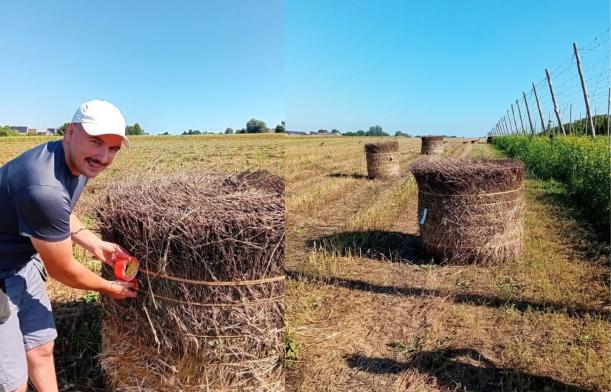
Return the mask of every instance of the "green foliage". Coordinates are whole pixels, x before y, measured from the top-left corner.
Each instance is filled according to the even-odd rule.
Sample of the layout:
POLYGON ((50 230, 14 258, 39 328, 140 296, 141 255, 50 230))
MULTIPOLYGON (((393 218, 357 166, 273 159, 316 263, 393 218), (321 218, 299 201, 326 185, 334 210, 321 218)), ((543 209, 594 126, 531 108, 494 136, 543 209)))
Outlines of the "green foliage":
POLYGON ((203 133, 199 130, 194 130, 190 129, 187 131, 183 131, 182 135, 200 135, 203 133))
POLYGON ((66 132, 70 123, 65 123, 59 127, 57 133, 59 135, 65 135, 66 132))
POLYGON ((277 125, 275 128, 275 133, 285 133, 285 121, 281 121, 281 124, 277 125))
POLYGON ((513 157, 524 161, 527 168, 534 176, 544 180, 553 179, 565 185, 571 201, 597 231, 604 233, 609 231, 610 198, 609 185, 611 179, 609 154, 611 150, 606 137, 599 137, 595 138, 574 136, 560 137, 531 137, 515 135, 494 138, 493 142, 495 146, 504 151, 513 157))
POLYGON ((402 355, 408 357, 411 355, 421 351, 423 347, 423 341, 422 337, 418 336, 413 336, 409 341, 399 340, 394 340, 386 345, 393 350, 397 354, 402 355))
POLYGON ((406 137, 411 137, 410 134, 402 132, 403 131, 396 131, 394 136, 397 137, 403 136, 406 137))
POLYGON ((249 133, 263 133, 267 132, 267 125, 264 121, 255 119, 253 118, 248 121, 246 125, 246 132, 249 133))
POLYGON ((144 133, 144 131, 138 123, 136 123, 132 126, 129 125, 125 127, 126 136, 127 135, 143 135, 144 133))
MULTIPOLYGON (((565 133, 572 135, 591 135, 590 127, 586 118, 580 120, 576 120, 571 123, 564 123, 565 133), (587 133, 585 132, 587 127, 587 133)), ((607 118, 606 114, 604 115, 596 115, 593 117, 593 121, 596 135, 607 135, 607 118)), ((554 134, 561 134, 561 130, 556 126, 549 129, 549 133, 554 134)))
POLYGON ((300 348, 298 343, 295 339, 291 334, 287 333, 285 336, 285 348, 284 367, 289 369, 293 367, 296 360, 298 360, 299 354, 299 350, 300 348))
POLYGON ((226 128, 226 129, 224 133, 227 134, 233 134, 234 132, 235 131, 231 128, 230 127, 226 128))
POLYGON ((385 133, 383 130, 381 126, 377 125, 373 126, 372 125, 366 133, 366 136, 389 136, 389 134, 385 133))
POLYGON ((9 126, 1 126, 0 129, 0 137, 11 136, 19 136, 20 134, 19 132, 15 131, 9 126))
MULTIPOLYGON (((389 136, 389 134, 383 131, 382 127, 378 125, 374 126, 371 126, 367 132, 363 131, 364 130, 359 130, 356 132, 346 132, 341 135, 345 136, 377 136, 375 137, 384 136, 389 136)), ((319 130, 319 133, 324 133, 320 131, 328 132, 329 131, 323 130, 319 130)))

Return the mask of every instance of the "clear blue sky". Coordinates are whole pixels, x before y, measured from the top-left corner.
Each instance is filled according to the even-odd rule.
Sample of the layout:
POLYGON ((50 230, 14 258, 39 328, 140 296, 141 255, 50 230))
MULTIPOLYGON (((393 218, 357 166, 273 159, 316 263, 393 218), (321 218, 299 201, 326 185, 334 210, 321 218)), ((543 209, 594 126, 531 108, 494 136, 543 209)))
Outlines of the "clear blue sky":
POLYGON ((261 119, 274 126, 284 119, 284 4, 283 0, 149 1, 29 1, 2 1, 0 8, 0 52, 2 56, 0 63, 0 125, 23 125, 39 128, 54 127, 69 121, 80 103, 95 98, 105 99, 116 104, 123 112, 128 123, 138 122, 148 131, 177 133, 190 128, 204 130, 223 130, 227 127, 242 128, 251 117, 261 119))
POLYGON ((544 69, 559 65, 572 55, 572 41, 584 44, 609 27, 609 0, 518 0, 512 1, 490 0, 468 0, 392 1, 310 0, 306 1, 286 1, 286 57, 287 76, 285 88, 287 128, 291 130, 312 130, 337 128, 341 131, 367 130, 370 125, 380 124, 387 132, 399 130, 412 133, 441 133, 469 136, 484 135, 525 88, 545 77, 544 69))

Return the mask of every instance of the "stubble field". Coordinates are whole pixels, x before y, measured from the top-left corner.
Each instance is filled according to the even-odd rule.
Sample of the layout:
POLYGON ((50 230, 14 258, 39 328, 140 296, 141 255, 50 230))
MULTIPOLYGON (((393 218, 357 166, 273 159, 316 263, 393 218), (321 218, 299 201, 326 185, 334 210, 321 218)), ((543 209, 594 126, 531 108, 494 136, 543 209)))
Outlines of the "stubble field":
MULTIPOLYGON (((291 277, 287 312, 290 336, 299 355, 288 372, 288 386, 291 391, 595 391, 611 389, 608 304, 608 268, 604 255, 606 250, 552 202, 547 183, 526 180, 525 251, 518 262, 495 267, 442 266, 432 263, 419 250, 417 217, 417 186, 409 171, 409 164, 420 155, 420 139, 399 138, 399 154, 403 178, 391 181, 367 180, 363 145, 371 138, 300 138, 288 144, 286 153, 287 269, 291 277)), ((446 139, 445 156, 499 157, 489 145, 464 143, 462 139, 446 139)))
MULTIPOLYGON (((180 171, 264 169, 285 176, 286 190, 287 341, 287 391, 611 391, 608 265, 605 256, 607 250, 553 201, 554 188, 542 181, 526 180, 525 251, 518 262, 495 267, 452 267, 433 264, 418 249, 417 188, 408 166, 419 156, 420 139, 398 138, 402 178, 390 181, 367 180, 363 145, 374 138, 242 136, 167 137, 133 137, 132 148, 121 151, 112 167, 89 183, 76 212, 87 217, 98 189, 135 174, 151 171, 180 171)), ((60 336, 56 342, 56 366, 63 391, 99 391, 105 389, 96 356, 100 349, 99 325, 100 313, 97 294, 68 289, 52 280, 48 283, 60 336)), ((463 139, 447 139, 445 156, 499 156, 489 145, 463 143, 463 139)), ((27 138, 0 139, 0 164, 48 138, 27 138)), ((76 246, 78 259, 96 271, 101 267, 76 246)), ((85 222, 95 228, 95 222, 89 217, 85 222)))

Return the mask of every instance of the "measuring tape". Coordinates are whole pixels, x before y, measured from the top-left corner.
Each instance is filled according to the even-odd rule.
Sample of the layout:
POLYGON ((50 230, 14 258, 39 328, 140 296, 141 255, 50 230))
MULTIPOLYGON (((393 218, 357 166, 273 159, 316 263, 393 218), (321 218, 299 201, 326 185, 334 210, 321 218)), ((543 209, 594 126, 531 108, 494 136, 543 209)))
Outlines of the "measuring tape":
POLYGON ((125 281, 130 281, 134 280, 138 272, 139 266, 139 261, 133 256, 129 256, 117 255, 113 258, 114 264, 114 273, 116 278, 125 281))

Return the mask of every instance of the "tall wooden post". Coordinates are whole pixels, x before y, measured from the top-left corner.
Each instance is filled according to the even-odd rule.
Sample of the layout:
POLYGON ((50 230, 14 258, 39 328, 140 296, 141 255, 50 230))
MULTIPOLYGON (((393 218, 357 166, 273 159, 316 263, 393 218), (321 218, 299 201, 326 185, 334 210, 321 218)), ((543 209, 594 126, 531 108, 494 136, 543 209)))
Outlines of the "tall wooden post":
POLYGON ((512 134, 512 130, 510 126, 510 123, 509 125, 507 119, 505 115, 503 115, 503 120, 507 129, 509 134, 512 134))
POLYGON ((521 112, 519 105, 519 102, 517 98, 516 100, 516 104, 518 111, 521 124, 521 129, 524 134, 526 134, 526 133, 523 122, 521 112))
POLYGON ((592 131, 591 136, 595 138, 595 129, 592 118, 589 103, 589 99, 585 82, 582 70, 579 54, 576 43, 573 43, 573 46, 575 55, 582 88, 585 102, 587 115, 589 124, 592 131))
POLYGON ((609 88, 608 91, 608 99, 607 118, 607 136, 609 136, 610 124, 610 118, 611 100, 611 88, 609 88))
POLYGON ((563 123, 562 122, 559 109, 558 109, 553 88, 551 77, 549 72, 547 68, 545 70, 552 100, 554 107, 554 109, 558 123, 559 128, 562 132, 562 134, 566 136, 566 134, 563 123))
POLYGON ((529 121, 530 129, 532 135, 534 135, 534 130, 533 126, 530 112, 525 92, 523 92, 523 96, 526 108, 529 121))
POLYGON ((569 134, 572 134, 572 104, 570 104, 569 109, 569 134))
POLYGON ((519 133, 515 116, 514 107, 513 109, 513 104, 511 104, 511 110, 514 123, 516 131, 516 133, 519 133))
POLYGON ((507 111, 504 115, 505 120, 508 125, 511 134, 512 132, 513 134, 513 126, 512 128, 511 122, 508 115, 509 111, 507 109, 507 111))
POLYGON ((540 115, 541 124, 542 128, 542 133, 544 133, 546 128, 545 127, 544 120, 543 118, 541 109, 540 104, 536 90, 536 88, 533 81, 532 86, 536 101, 539 115, 540 115))

